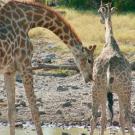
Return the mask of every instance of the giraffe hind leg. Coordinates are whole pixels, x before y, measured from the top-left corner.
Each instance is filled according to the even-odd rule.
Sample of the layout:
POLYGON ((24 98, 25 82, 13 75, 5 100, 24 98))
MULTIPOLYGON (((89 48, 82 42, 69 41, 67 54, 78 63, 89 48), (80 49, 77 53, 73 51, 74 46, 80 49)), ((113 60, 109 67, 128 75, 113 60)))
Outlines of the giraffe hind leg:
POLYGON ((123 104, 119 98, 119 104, 120 114, 119 119, 121 127, 122 134, 125 135, 125 121, 123 111, 124 109, 123 104))
POLYGON ((15 81, 14 79, 15 73, 6 73, 4 74, 5 84, 6 90, 8 102, 8 116, 10 127, 10 135, 15 135, 15 118, 16 120, 15 114, 16 116, 15 111, 16 111, 15 108, 15 81))
MULTIPOLYGON (((125 120, 127 123, 128 128, 130 135, 134 135, 134 133, 132 128, 131 113, 131 102, 130 104, 131 100, 130 96, 131 98, 130 92, 128 92, 124 95, 123 93, 123 95, 119 95, 119 99, 121 103, 121 105, 123 108, 124 113, 125 117, 125 120)), ((122 126, 123 128, 123 125, 122 126)))

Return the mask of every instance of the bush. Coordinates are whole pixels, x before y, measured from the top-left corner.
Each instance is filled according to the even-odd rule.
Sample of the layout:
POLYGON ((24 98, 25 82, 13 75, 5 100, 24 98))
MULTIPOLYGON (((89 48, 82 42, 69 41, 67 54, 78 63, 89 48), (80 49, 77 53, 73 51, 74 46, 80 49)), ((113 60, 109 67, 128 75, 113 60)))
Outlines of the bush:
MULTIPOLYGON (((56 0, 62 5, 78 8, 89 9, 96 9, 98 8, 100 4, 100 0, 56 0)), ((135 0, 112 0, 113 2, 113 5, 117 8, 119 9, 117 10, 124 11, 128 11, 135 10, 135 0)), ((110 0, 103 0, 104 3, 109 3, 107 2, 112 1, 110 0)), ((48 1, 54 1, 52 0, 47 0, 48 1)), ((46 1, 44 0, 42 0, 44 1, 46 1)))

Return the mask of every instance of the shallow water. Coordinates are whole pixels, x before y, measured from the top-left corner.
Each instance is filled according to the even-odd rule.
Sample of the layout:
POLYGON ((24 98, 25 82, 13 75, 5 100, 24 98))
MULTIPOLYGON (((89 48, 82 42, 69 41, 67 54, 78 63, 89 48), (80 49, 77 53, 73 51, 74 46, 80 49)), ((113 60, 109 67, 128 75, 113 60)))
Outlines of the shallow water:
MULTIPOLYGON (((43 128, 44 135, 62 135, 62 132, 66 133, 70 133, 72 135, 80 135, 81 133, 85 133, 87 135, 87 133, 88 133, 86 129, 78 128, 65 129, 59 128, 43 128)), ((36 135, 35 129, 33 132, 31 129, 30 129, 16 129, 16 135, 36 135)), ((9 128, 5 127, 7 128, 0 128, 0 135, 9 135, 9 128)))
MULTIPOLYGON (((88 130, 83 128, 72 128, 68 129, 56 128, 43 128, 44 135, 62 135, 62 133, 69 133, 69 135, 82 135, 84 133, 85 135, 89 135, 88 130)), ((37 135, 34 129, 21 129, 17 128, 16 131, 16 135, 37 135)), ((9 135, 9 128, 7 127, 0 127, 0 135, 9 135)), ((120 130, 117 132, 115 132, 117 133, 113 135, 121 135, 120 130)), ((96 130, 94 135, 98 135, 99 131, 100 130, 96 130)), ((107 130, 105 133, 105 135, 109 135, 109 131, 107 130)), ((129 135, 128 133, 127 135, 129 135)))

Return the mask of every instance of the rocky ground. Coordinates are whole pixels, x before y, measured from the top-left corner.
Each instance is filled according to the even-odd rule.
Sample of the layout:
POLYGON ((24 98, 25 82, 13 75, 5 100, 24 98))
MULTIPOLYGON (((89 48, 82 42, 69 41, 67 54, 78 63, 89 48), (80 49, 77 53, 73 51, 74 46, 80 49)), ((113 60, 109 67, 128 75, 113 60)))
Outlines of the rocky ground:
MULTIPOLYGON (((34 73, 34 90, 37 97, 37 104, 39 108, 41 119, 43 123, 56 124, 59 126, 64 124, 65 125, 89 125, 89 121, 91 117, 91 84, 85 84, 80 74, 75 72, 69 73, 68 71, 68 75, 64 72, 55 72, 55 74, 51 72, 47 72, 43 70, 39 70, 34 73)), ((73 59, 71 54, 67 54, 57 51, 56 50, 54 44, 49 41, 38 39, 40 40, 32 40, 35 48, 34 50, 33 65, 37 65, 39 63, 49 63, 58 64, 62 63, 66 64, 73 63, 73 59)), ((20 81, 16 81, 16 105, 17 121, 19 121, 19 124, 31 120, 31 115, 28 103, 25 94, 22 82, 20 81)), ((3 124, 7 122, 7 101, 5 89, 3 76, 0 76, 0 120, 3 124)), ((133 71, 132 78, 133 85, 132 90, 132 109, 133 123, 135 123, 135 74, 133 71)), ((115 111, 114 124, 118 125, 118 115, 119 113, 117 96, 115 96, 115 102, 114 109, 115 111)), ((100 111, 99 114, 100 117, 100 111)))

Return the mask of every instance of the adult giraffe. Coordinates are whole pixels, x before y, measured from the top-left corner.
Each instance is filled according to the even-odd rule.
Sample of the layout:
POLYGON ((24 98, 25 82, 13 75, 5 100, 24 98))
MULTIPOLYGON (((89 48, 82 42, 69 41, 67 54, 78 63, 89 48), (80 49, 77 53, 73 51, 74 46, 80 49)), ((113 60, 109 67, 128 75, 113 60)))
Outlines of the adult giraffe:
POLYGON ((40 120, 38 110, 36 106, 36 99, 34 94, 33 85, 32 68, 31 63, 33 47, 28 35, 29 30, 36 27, 42 27, 46 28, 50 30, 58 36, 67 46, 70 49, 74 56, 78 67, 83 75, 86 82, 92 80, 93 55, 94 50, 96 46, 91 46, 89 50, 83 46, 81 41, 75 32, 71 27, 68 22, 63 19, 60 15, 49 7, 38 4, 22 2, 17 1, 13 0, 4 5, 0 10, 0 73, 4 74, 5 81, 6 85, 6 89, 8 101, 8 114, 10 126, 10 135, 15 135, 15 81, 14 79, 16 71, 20 73, 23 79, 23 83, 24 85, 27 98, 30 105, 32 116, 36 127, 37 135, 43 135, 42 130, 40 124, 40 120))

